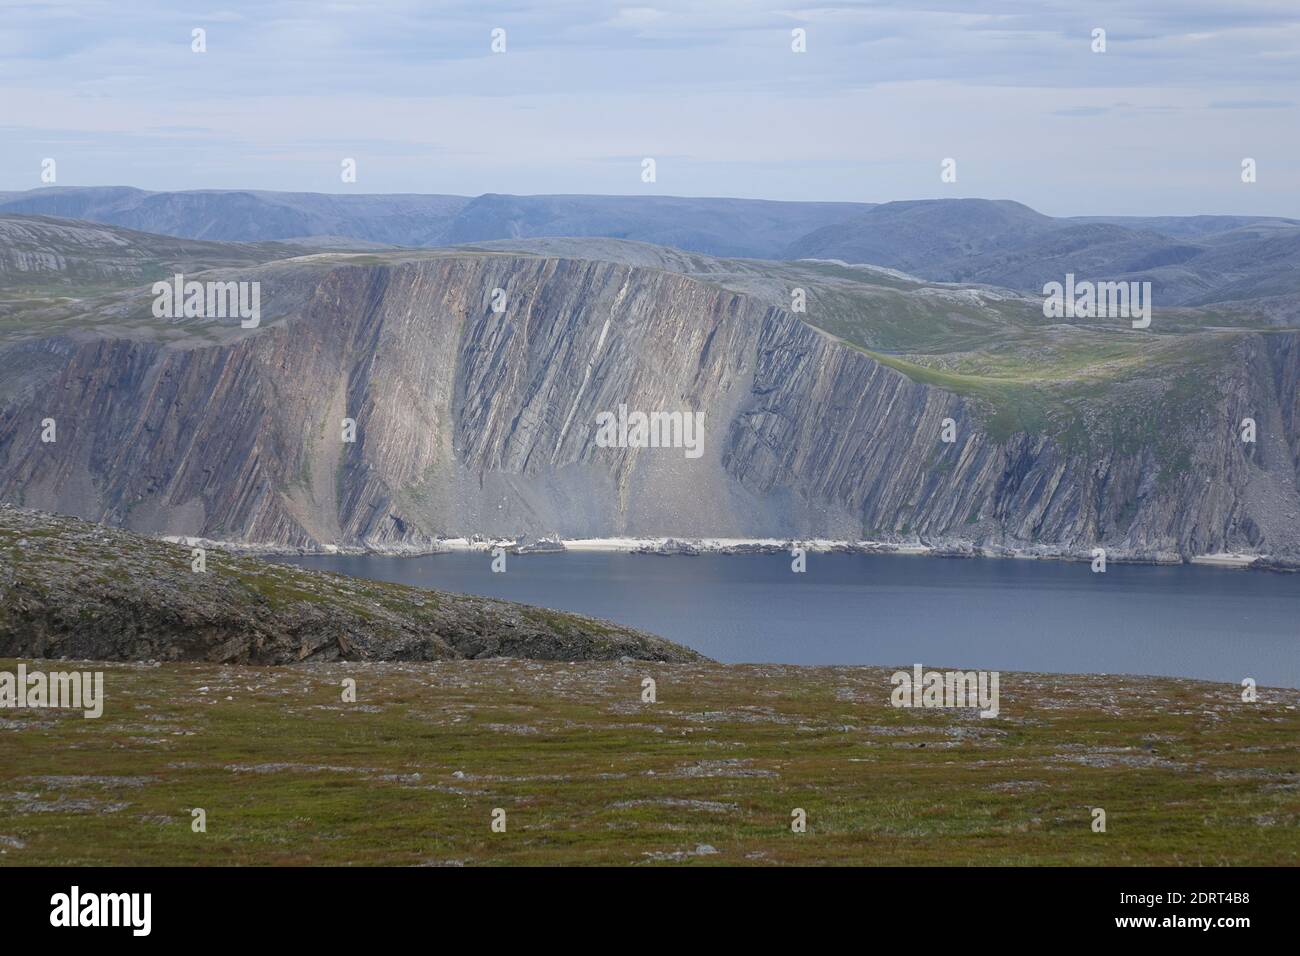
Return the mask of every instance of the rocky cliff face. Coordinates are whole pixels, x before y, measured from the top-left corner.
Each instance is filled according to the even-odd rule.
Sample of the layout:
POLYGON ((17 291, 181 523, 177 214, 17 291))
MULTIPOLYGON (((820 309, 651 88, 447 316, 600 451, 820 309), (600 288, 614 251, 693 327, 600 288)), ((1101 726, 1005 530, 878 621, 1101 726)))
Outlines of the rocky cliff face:
POLYGON ((733 425, 724 467, 746 487, 763 496, 779 494, 797 474, 796 494, 811 502, 832 501, 861 520, 866 537, 908 535, 977 545, 1081 553, 1101 544, 1122 555, 1168 558, 1231 550, 1293 553, 1300 541, 1300 500, 1297 496, 1296 376, 1299 371, 1297 333, 1240 335, 1233 343, 1234 359, 1192 386, 1211 398, 1201 413, 1179 417, 1169 413, 1183 398, 1168 394, 1188 383, 1154 381, 1128 397, 1148 427, 1117 436, 1111 445, 1078 445, 1022 432, 1001 440, 993 439, 967 401, 945 390, 922 385, 832 342, 785 315, 765 322, 751 396, 733 425), (1257 419, 1257 442, 1240 441, 1240 424, 1246 416, 1257 419), (941 442, 942 421, 951 418, 957 441, 941 442))
POLYGON ((1104 445, 991 429, 977 401, 908 377, 763 300, 668 271, 612 262, 504 253, 463 253, 319 257, 240 271, 234 278, 263 282, 263 326, 243 331, 233 323, 169 324, 170 341, 125 321, 149 312, 147 298, 119 304, 120 326, 13 337, 0 348, 0 499, 148 531, 287 546, 429 547, 438 535, 501 534, 908 538, 1082 552, 1098 545, 1145 558, 1238 549, 1286 555, 1299 550, 1300 349, 1295 332, 1245 332, 1223 339, 1228 358, 1208 367, 1201 381, 1144 381, 1129 395, 1135 426, 1104 445), (681 448, 600 447, 596 417, 622 405, 635 412, 703 412, 702 455, 690 459, 681 448), (1258 443, 1241 443, 1237 426, 1246 415, 1258 420, 1258 443), (57 422, 57 441, 41 442, 44 419, 57 422), (1194 389, 1198 402, 1177 403, 1179 388, 1194 389), (355 441, 344 441, 344 419, 355 420, 355 441), (942 441, 946 418, 955 441, 942 441))

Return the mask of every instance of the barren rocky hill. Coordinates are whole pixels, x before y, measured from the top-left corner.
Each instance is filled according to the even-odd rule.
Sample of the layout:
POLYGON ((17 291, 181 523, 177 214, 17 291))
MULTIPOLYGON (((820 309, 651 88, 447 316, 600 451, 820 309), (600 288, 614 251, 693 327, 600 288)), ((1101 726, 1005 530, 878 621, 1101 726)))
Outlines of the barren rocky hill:
POLYGON ((70 518, 0 506, 0 656, 132 661, 149 660, 277 664, 305 661, 421 661, 498 657, 572 661, 628 658, 669 662, 704 660, 698 653, 652 635, 606 621, 502 601, 307 571, 209 549, 198 571, 190 548, 70 518))
POLYGON ((220 267, 242 267, 314 252, 316 248, 278 242, 247 243, 209 242, 183 239, 46 216, 0 215, 0 293, 39 291, 65 296, 112 289, 118 286, 170 277, 174 272, 191 272, 220 267))

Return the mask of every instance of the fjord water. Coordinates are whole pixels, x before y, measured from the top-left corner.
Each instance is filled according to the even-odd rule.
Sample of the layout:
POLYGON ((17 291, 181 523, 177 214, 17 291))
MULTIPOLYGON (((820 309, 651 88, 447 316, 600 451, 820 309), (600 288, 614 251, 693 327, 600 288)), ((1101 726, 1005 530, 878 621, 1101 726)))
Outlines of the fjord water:
POLYGON ((610 619, 667 637, 723 662, 909 665, 1070 673, 1124 673, 1190 677, 1233 682, 1250 676, 1261 686, 1300 687, 1300 576, 1193 566, 1110 565, 1104 574, 1094 574, 1087 563, 994 559, 965 560, 891 555, 808 554, 806 573, 794 574, 787 555, 654 556, 617 553, 569 552, 508 557, 506 573, 492 573, 487 553, 455 553, 422 557, 310 556, 280 559, 304 567, 418 586, 485 595, 610 619))

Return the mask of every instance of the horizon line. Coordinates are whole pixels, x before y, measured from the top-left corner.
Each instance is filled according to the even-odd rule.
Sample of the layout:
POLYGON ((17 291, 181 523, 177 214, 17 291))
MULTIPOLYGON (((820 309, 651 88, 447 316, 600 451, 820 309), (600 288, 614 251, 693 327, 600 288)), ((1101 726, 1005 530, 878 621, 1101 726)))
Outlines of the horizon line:
MULTIPOLYGON (((1045 217, 1055 219, 1132 218, 1136 219, 1181 218, 1228 218, 1275 219, 1300 223, 1300 218, 1277 214, 1237 213, 1189 213, 1169 214, 1101 213, 1058 215, 1041 212, 1032 205, 1017 199, 974 196, 930 197, 878 200, 831 199, 825 200, 772 199, 759 197, 707 195, 607 193, 534 193, 486 192, 474 194, 431 192, 367 192, 271 189, 255 187, 194 187, 183 189, 157 189, 120 184, 66 185, 52 184, 16 189, 0 188, 0 195, 79 190, 106 190, 119 189, 149 194, 220 193, 253 193, 365 198, 384 197, 441 197, 471 200, 492 196, 526 199, 561 198, 656 200, 703 200, 801 205, 846 205, 870 208, 899 203, 942 202, 968 201, 994 203, 1013 203, 1045 217)), ((40 215, 34 214, 0 212, 4 215, 40 215)))

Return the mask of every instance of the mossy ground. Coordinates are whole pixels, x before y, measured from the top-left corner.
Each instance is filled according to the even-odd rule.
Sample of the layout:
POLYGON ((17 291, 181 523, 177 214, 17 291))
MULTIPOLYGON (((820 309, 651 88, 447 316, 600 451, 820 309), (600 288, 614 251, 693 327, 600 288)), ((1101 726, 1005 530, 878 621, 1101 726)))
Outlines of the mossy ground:
POLYGON ((563 664, 500 660, 430 664, 339 664, 278 668, 40 663, 45 669, 103 669, 107 699, 102 719, 49 710, 0 710, 0 863, 5 864, 904 864, 1300 864, 1300 691, 1266 689, 1249 705, 1235 686, 1165 679, 1001 674, 1001 715, 983 720, 971 710, 898 710, 889 705, 889 669, 741 665, 563 664), (349 676, 357 681, 357 703, 343 703, 340 685, 349 676), (642 678, 657 680, 657 703, 641 702, 642 678), (807 811, 807 833, 791 833, 791 810, 807 811), (207 833, 192 832, 191 809, 207 811, 207 833), (493 808, 506 810, 506 833, 489 830, 493 808), (1091 831, 1095 807, 1107 811, 1107 833, 1091 831))

